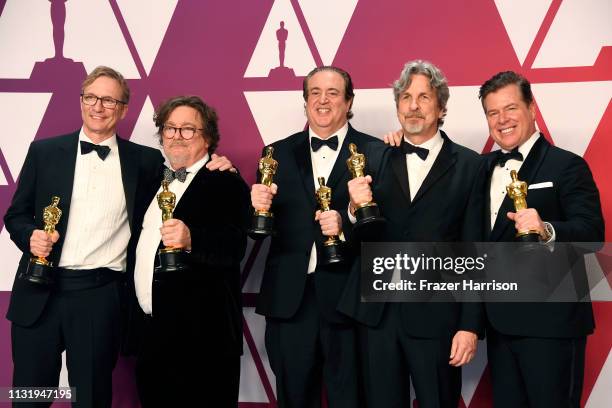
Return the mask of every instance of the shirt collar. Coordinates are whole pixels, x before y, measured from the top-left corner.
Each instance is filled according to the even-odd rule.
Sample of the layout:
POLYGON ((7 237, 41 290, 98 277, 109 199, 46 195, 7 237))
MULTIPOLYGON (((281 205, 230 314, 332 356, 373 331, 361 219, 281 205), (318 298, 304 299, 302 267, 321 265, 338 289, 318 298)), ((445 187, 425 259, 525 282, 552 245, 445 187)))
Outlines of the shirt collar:
MULTIPOLYGON (((194 163, 190 166, 186 168, 187 173, 190 174, 195 174, 204 166, 206 162, 208 162, 210 156, 207 152, 204 157, 194 163)), ((168 161, 167 163, 166 161, 166 166, 171 169, 174 170, 168 161)))
POLYGON ((439 128, 434 135, 434 136, 425 142, 419 145, 414 145, 416 144, 412 143, 404 136, 404 141, 412 145, 427 149, 431 151, 439 146, 443 143, 443 139, 441 135, 439 128))
MULTIPOLYGON (((346 122, 345 125, 332 134, 330 137, 335 136, 339 137, 338 138, 338 144, 339 148, 341 147, 346 136, 348 131, 348 122, 346 122)), ((323 138, 316 134, 310 126, 309 128, 309 139, 313 138, 311 137, 316 137, 320 139, 324 139, 323 138)))
MULTIPOLYGON (((518 151, 522 154, 523 158, 526 158, 530 151, 533 146, 540 136, 540 132, 536 131, 531 135, 529 139, 526 140, 523 144, 518 147, 518 151)), ((507 153, 509 152, 509 150, 501 149, 502 152, 507 153)))
MULTIPOLYGON (((79 134, 79 141, 86 141, 86 142, 95 144, 103 146, 107 146, 112 149, 116 147, 117 145, 117 138, 116 133, 111 136, 110 138, 106 139, 99 143, 94 143, 85 133, 82 127, 79 134)), ((79 150, 80 148, 80 143, 79 145, 79 150)))

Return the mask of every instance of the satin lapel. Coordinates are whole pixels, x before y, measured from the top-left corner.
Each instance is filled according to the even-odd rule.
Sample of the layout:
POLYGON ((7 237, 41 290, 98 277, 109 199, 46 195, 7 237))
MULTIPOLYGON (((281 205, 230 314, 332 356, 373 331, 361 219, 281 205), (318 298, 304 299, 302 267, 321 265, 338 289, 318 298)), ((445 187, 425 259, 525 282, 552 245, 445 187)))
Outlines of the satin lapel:
MULTIPOLYGON (((402 151, 401 146, 391 149, 391 155, 390 159, 392 168, 395 175, 401 188, 403 194, 408 203, 411 202, 407 168, 406 155, 402 151)), ((401 143, 405 143, 403 139, 401 143)))
POLYGON ((49 180, 53 185, 57 186, 57 190, 52 193, 60 198, 59 208, 62 210, 62 216, 56 228, 60 235, 62 243, 67 227, 70 213, 70 209, 74 180, 79 132, 77 131, 57 146, 58 152, 49 156, 52 158, 58 158, 60 159, 52 162, 53 170, 49 173, 54 175, 54 180, 49 180))
POLYGON ((197 202, 203 198, 197 196, 201 191, 198 187, 194 187, 205 183, 206 178, 210 176, 210 171, 206 167, 207 161, 201 169, 197 172, 174 209, 174 217, 185 220, 185 219, 189 218, 188 215, 191 208, 190 205, 197 202), (193 195, 195 191, 196 196, 193 195))
POLYGON ((349 143, 355 143, 357 146, 357 151, 362 153, 363 146, 357 145, 354 134, 355 132, 351 126, 349 125, 348 131, 343 143, 340 147, 339 153, 326 184, 328 186, 333 190, 338 182, 343 179, 348 170, 346 162, 350 156, 350 153, 348 147, 349 143))
POLYGON ((138 178, 138 168, 140 160, 138 160, 137 153, 131 144, 117 136, 117 140, 120 160, 122 179, 126 203, 127 212, 130 229, 133 230, 133 217, 135 200, 138 178))
MULTIPOLYGON (((532 183, 542 163, 550 145, 542 134, 534 144, 526 158, 518 173, 518 179, 524 181, 528 184, 532 183)), ((491 233, 491 241, 497 241, 506 231, 510 227, 514 224, 507 218, 506 213, 515 210, 512 200, 507 195, 503 201, 497 216, 494 228, 491 233)), ((529 203, 529 198, 527 195, 527 203, 529 203)))
MULTIPOLYGON (((303 186, 305 190, 306 196, 313 207, 317 205, 315 197, 315 187, 312 170, 312 164, 311 160, 308 134, 305 130, 302 134, 300 138, 293 147, 294 158, 298 167, 303 186)), ((278 164, 282 166, 282 163, 278 164)))
POLYGON ((443 145, 432 167, 425 178, 420 188, 415 195, 413 202, 418 201, 447 171, 456 164, 456 158, 452 151, 452 143, 445 133, 441 131, 441 133, 443 140, 443 145))
POLYGON ((486 182, 485 192, 486 196, 484 197, 485 201, 484 210, 484 218, 485 234, 482 236, 490 236, 493 229, 494 225, 491 225, 491 221, 490 217, 491 209, 490 197, 491 181, 492 173, 495 165, 495 161, 496 154, 492 152, 485 156, 487 173, 486 174, 487 179, 486 182))

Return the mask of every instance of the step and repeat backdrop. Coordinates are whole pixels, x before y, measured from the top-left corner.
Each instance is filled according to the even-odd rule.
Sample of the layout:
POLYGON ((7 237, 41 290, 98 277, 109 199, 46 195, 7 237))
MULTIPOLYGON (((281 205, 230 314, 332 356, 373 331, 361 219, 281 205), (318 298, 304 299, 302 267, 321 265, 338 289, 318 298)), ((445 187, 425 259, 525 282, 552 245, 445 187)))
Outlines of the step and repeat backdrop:
MULTIPOLYGON (((417 58, 431 61, 443 69, 449 81, 451 95, 444 129, 452 139, 480 153, 498 148, 489 138, 485 118, 476 95, 480 84, 500 70, 516 70, 531 80, 537 105, 537 125, 555 144, 585 157, 599 186, 606 221, 612 221, 612 164, 608 157, 612 150, 612 2, 605 0, 303 0, 0 0, 0 214, 4 215, 13 194, 28 147, 32 141, 76 130, 80 126, 79 93, 81 80, 97 65, 108 65, 125 74, 133 93, 127 116, 118 128, 121 137, 157 148, 152 118, 155 107, 165 98, 179 94, 197 94, 218 110, 222 135, 219 150, 239 167, 247 182, 253 184, 261 147, 304 128, 305 119, 301 87, 303 77, 315 66, 333 64, 350 71, 356 88, 352 124, 358 130, 381 137, 385 132, 398 128, 391 86, 406 61, 417 58)), ((253 312, 268 245, 250 244, 243 263, 244 339, 240 394, 241 408, 275 407, 275 386, 263 343, 265 320, 253 312)), ((612 266, 610 259, 589 258, 591 278, 600 282, 593 292, 597 329, 588 341, 583 403, 588 407, 604 407, 612 397, 612 301, 611 281, 601 278, 612 266)), ((20 254, 3 227, 0 233, 0 387, 10 385, 12 372, 9 322, 3 318, 20 254)), ((463 370, 462 407, 491 406, 485 344, 481 341, 478 357, 463 370)), ((115 405, 120 408, 138 406, 132 376, 133 360, 121 359, 115 373, 115 405)), ((608 228, 607 241, 612 241, 612 228, 608 228)), ((67 383, 64 369, 61 382, 67 383)))

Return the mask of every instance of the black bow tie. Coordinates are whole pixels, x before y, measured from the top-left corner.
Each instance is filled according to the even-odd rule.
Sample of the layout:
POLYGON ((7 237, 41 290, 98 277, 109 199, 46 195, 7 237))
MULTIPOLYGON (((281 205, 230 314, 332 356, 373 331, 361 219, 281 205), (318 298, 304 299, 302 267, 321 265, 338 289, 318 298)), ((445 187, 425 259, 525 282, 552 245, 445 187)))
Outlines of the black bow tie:
POLYGON ((427 158, 429 151, 428 149, 416 146, 409 143, 405 141, 403 141, 401 145, 402 152, 405 154, 409 154, 414 153, 418 155, 420 159, 424 161, 427 158))
POLYGON ((187 172, 185 167, 182 167, 175 171, 174 171, 167 167, 165 167, 164 170, 164 180, 170 183, 175 179, 177 179, 181 182, 185 181, 187 176, 187 172))
POLYGON ((313 151, 315 152, 319 150, 323 145, 326 145, 333 150, 337 150, 338 146, 338 138, 337 136, 333 136, 327 139, 321 139, 314 137, 311 138, 311 146, 313 151))
POLYGON ((516 148, 511 151, 507 153, 505 153, 500 150, 497 152, 497 156, 495 159, 495 163, 497 163, 502 167, 505 165, 508 160, 513 159, 520 161, 523 161, 523 157, 522 155, 518 150, 518 148, 516 148))
POLYGON ((95 150, 100 159, 104 160, 110 152, 110 146, 98 145, 84 141, 80 141, 81 154, 87 154, 95 150))

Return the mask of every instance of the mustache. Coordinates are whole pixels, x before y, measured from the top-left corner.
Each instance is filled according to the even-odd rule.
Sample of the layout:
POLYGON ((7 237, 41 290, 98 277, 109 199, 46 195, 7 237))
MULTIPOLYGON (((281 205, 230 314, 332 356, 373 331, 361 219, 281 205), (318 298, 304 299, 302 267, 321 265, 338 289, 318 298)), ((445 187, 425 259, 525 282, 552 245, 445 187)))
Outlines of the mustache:
POLYGON ((406 119, 415 118, 425 119, 424 115, 418 112, 413 112, 415 113, 408 113, 404 114, 404 116, 406 119))
POLYGON ((185 141, 181 140, 174 140, 170 145, 170 147, 177 146, 185 146, 188 144, 185 141))

